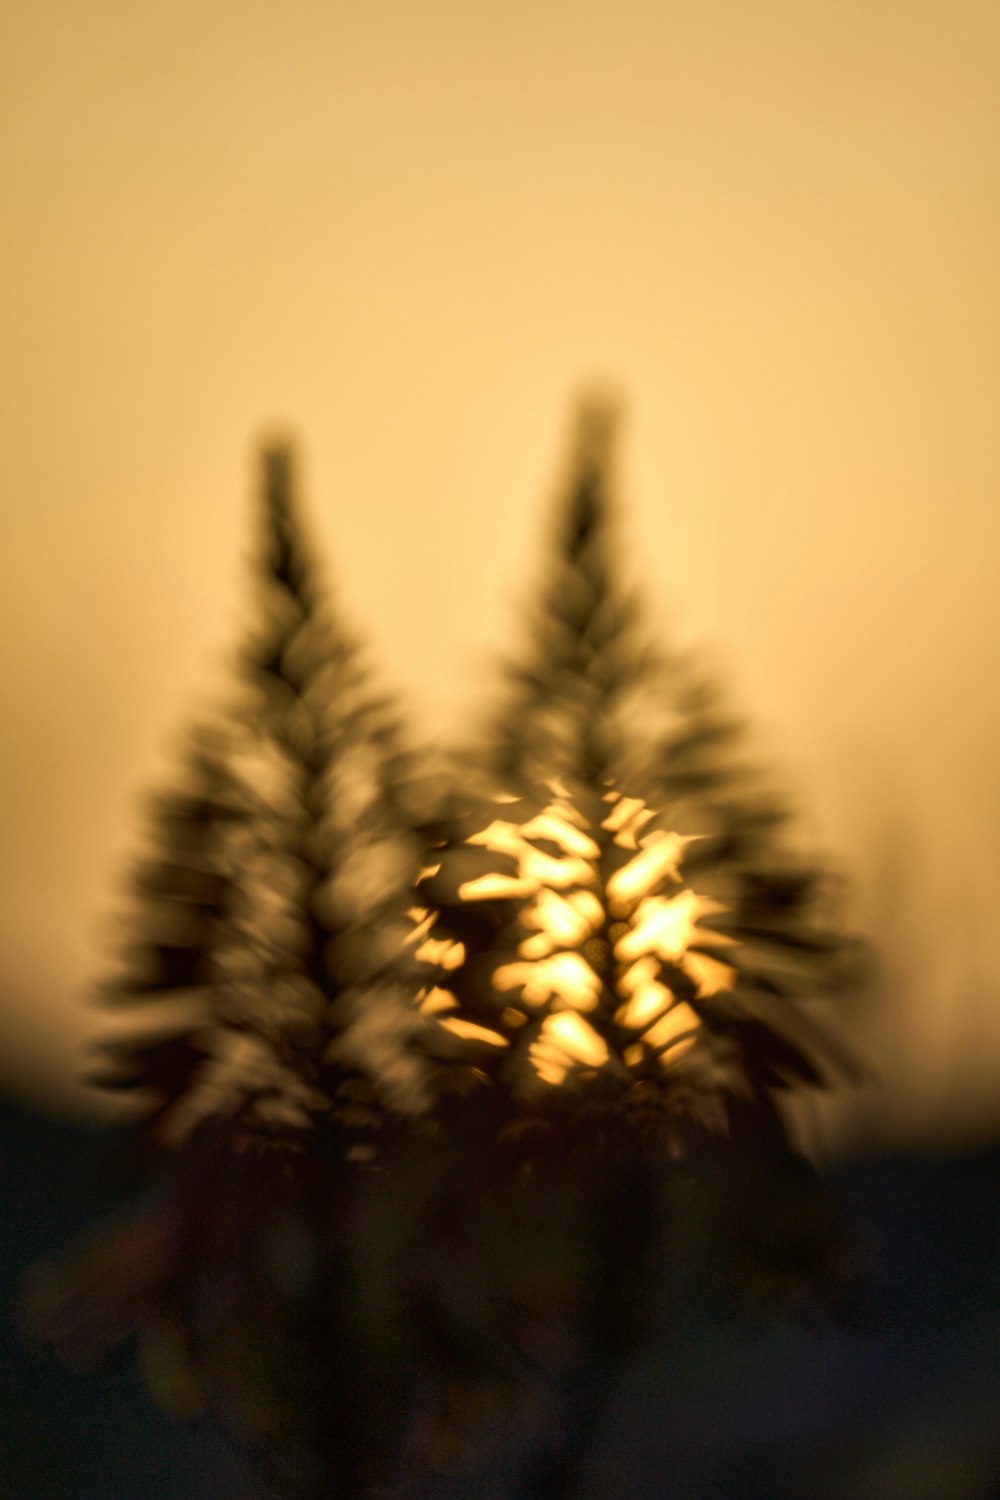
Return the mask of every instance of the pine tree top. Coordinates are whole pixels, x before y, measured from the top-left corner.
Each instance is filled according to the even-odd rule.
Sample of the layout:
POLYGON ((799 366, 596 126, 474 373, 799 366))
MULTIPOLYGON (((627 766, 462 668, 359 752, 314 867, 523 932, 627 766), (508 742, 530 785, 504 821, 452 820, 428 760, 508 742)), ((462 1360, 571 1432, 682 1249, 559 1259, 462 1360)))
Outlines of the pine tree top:
POLYGON ((619 582, 613 535, 613 409, 585 405, 578 416, 546 577, 532 616, 532 629, 480 754, 482 807, 434 851, 434 867, 425 879, 427 952, 438 951, 444 963, 430 1000, 439 1022, 467 1042, 464 1059, 503 1090, 536 1100, 555 1089, 621 1099, 656 1094, 667 1108, 686 1098, 695 1113, 713 1115, 719 1100, 822 1079, 850 1063, 798 1003, 836 990, 851 978, 852 945, 838 932, 830 910, 832 884, 784 836, 790 814, 747 755, 743 727, 692 664, 649 644, 638 597, 619 582))
POLYGON ((391 699, 374 691, 357 644, 338 619, 303 534, 296 510, 293 452, 286 444, 264 448, 260 472, 260 541, 255 561, 256 617, 237 665, 236 685, 208 750, 204 731, 195 736, 180 788, 160 798, 153 815, 154 854, 136 882, 134 932, 122 972, 106 991, 118 1007, 155 1005, 164 1019, 112 1044, 113 1067, 103 1080, 113 1086, 147 1091, 153 1123, 169 1117, 167 1133, 181 1139, 201 1117, 246 1108, 276 1129, 301 1128, 331 1111, 362 1134, 377 1129, 386 1110, 414 1110, 427 1102, 412 1041, 420 1021, 411 1004, 412 962, 405 944, 409 898, 420 846, 402 811, 410 765, 391 699))

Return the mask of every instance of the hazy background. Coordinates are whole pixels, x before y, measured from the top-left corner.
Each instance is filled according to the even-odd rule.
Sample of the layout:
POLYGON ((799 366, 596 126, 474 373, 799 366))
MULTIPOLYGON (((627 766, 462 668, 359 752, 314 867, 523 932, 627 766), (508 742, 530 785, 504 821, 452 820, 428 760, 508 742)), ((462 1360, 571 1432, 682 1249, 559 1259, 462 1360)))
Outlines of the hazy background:
POLYGON ((171 0, 2 0, 0 7, 2 634, 0 1084, 73 1108, 80 1042, 94 1024, 80 997, 100 967, 116 872, 136 839, 136 798, 162 771, 173 732, 212 692, 240 622, 254 438, 277 421, 302 434, 308 500, 340 592, 428 733, 475 684, 483 654, 503 641, 537 562, 573 391, 594 375, 617 383, 629 403, 621 466, 631 554, 677 636, 712 643, 763 747, 783 764, 817 842, 854 875, 857 915, 882 945, 881 987, 858 1003, 853 1025, 884 1074, 884 1089, 851 1105, 884 1140, 923 1141, 987 1133, 1000 1121, 1000 638, 996 580, 1000 521, 1000 10, 993 0, 599 0, 364 0, 171 0))

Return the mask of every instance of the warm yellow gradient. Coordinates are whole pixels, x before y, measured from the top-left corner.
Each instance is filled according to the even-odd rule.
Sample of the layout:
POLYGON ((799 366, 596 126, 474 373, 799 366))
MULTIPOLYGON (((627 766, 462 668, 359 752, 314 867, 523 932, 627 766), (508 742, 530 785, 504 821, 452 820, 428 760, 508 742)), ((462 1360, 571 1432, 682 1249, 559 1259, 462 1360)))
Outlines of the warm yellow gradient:
POLYGON ((516 0, 511 4, 217 0, 5 0, 0 9, 0 202, 4 216, 0 371, 4 646, 0 938, 7 1023, 3 1072, 42 1093, 68 1077, 92 1021, 78 995, 98 964, 114 872, 132 845, 136 795, 162 767, 172 731, 214 683, 236 629, 252 435, 277 422, 303 433, 309 498, 344 594, 428 726, 480 683, 483 651, 504 640, 543 529, 537 505, 552 490, 569 394, 592 373, 620 382, 629 404, 622 465, 632 555, 684 636, 718 641, 741 698, 801 789, 811 831, 856 873, 861 915, 883 938, 885 1003, 865 996, 856 1018, 886 1076, 872 1118, 898 1137, 981 1126, 994 1109, 1000 1065, 1000 741, 998 617, 1000 325, 1000 11, 993 0, 516 0))

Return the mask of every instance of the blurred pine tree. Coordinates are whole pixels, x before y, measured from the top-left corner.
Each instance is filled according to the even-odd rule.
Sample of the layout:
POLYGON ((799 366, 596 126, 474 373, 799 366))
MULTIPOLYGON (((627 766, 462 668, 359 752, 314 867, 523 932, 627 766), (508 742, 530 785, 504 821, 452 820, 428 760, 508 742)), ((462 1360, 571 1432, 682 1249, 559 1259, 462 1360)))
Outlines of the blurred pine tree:
POLYGON ((107 1085, 147 1090, 162 1139, 183 1140, 200 1118, 239 1110, 279 1129, 300 1129, 332 1111, 356 1131, 378 1127, 384 1106, 411 1114, 428 1101, 412 1039, 418 1024, 411 1004, 413 969, 405 942, 411 923, 406 915, 421 847, 404 813, 410 767, 390 700, 373 693, 358 647, 332 614, 295 520, 291 452, 274 446, 263 453, 263 521, 256 569, 257 613, 251 638, 239 656, 236 690, 217 727, 195 734, 184 790, 163 797, 155 810, 155 853, 136 875, 133 932, 122 971, 105 987, 105 998, 121 1009, 155 1002, 175 1019, 175 1036, 137 1043, 124 1036, 112 1045, 118 1068, 103 1076, 107 1085))
POLYGON ((366 1277, 367 1246, 357 1235, 398 1133, 429 1107, 428 1067, 419 1044, 424 1024, 413 1000, 423 968, 413 954, 409 910, 420 857, 418 778, 390 701, 374 693, 358 647, 332 613, 294 515, 292 453, 282 445, 263 453, 261 539, 256 562, 257 602, 252 636, 238 658, 235 691, 216 723, 192 734, 181 786, 154 802, 151 853, 137 869, 123 962, 101 996, 123 1018, 94 1075, 103 1085, 135 1096, 137 1112, 126 1157, 144 1195, 65 1260, 40 1271, 30 1298, 34 1327, 74 1357, 90 1360, 135 1332, 147 1381, 160 1402, 184 1416, 210 1410, 252 1448, 275 1483, 291 1494, 354 1490, 386 1444, 390 1390, 373 1399, 369 1376, 384 1329, 368 1326, 353 1304, 366 1277))
POLYGON ((741 752, 742 729, 687 661, 664 654, 647 638, 637 598, 615 576, 611 515, 613 410, 584 406, 548 572, 524 654, 507 668, 503 698, 464 770, 480 801, 440 837, 420 882, 421 954, 438 965, 421 1001, 439 1035, 438 1111, 452 1145, 437 1145, 440 1176, 418 1243, 437 1246, 451 1283, 459 1260, 470 1283, 491 1289, 492 1305, 473 1317, 443 1289, 423 1289, 436 1308, 437 1361, 424 1387, 438 1391, 436 1445, 469 1446, 470 1403, 455 1396, 454 1371, 497 1412, 506 1408, 510 1432, 530 1440, 515 1392, 528 1387, 550 1427, 547 1444, 536 1427, 539 1495, 569 1495, 601 1415, 609 1376, 635 1340, 675 1314, 679 1288, 756 1311, 821 1303, 842 1288, 846 1242, 817 1176, 795 1150, 774 1102, 774 1091, 850 1073, 854 1064, 801 1006, 848 983, 857 948, 839 933, 831 909, 836 890, 786 837, 787 812, 741 752))
POLYGON ((613 410, 588 406, 581 412, 571 473, 548 575, 524 657, 507 669, 508 687, 469 771, 482 790, 480 810, 434 852, 435 868, 420 881, 427 904, 426 931, 442 962, 433 1008, 498 1068, 515 1093, 576 1082, 619 1098, 640 1082, 708 1120, 728 1096, 756 1096, 794 1082, 821 1082, 835 1047, 797 1002, 830 994, 849 979, 856 948, 837 931, 832 882, 785 837, 789 814, 742 752, 743 729, 687 660, 663 654, 646 636, 635 594, 619 584, 612 563, 610 500, 613 410))

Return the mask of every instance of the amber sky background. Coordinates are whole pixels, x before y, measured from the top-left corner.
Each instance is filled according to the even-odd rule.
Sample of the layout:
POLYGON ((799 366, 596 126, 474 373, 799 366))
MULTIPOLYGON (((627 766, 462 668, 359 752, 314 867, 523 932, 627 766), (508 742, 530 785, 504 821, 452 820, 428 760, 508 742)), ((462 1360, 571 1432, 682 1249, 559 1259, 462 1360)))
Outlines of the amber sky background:
POLYGON ((881 1095, 856 1103, 901 1141, 988 1129, 1000 1074, 1000 638, 997 600, 1000 474, 1000 8, 991 0, 505 0, 282 0, 2 0, 0 47, 3 674, 0 1077, 21 1090, 64 1100, 90 1018, 80 993, 98 969, 115 871, 134 842, 136 797, 161 772, 172 733, 211 692, 239 625, 254 437, 276 422, 301 433, 309 502, 338 587, 427 730, 477 681, 484 656, 507 635, 540 548, 573 392, 593 376, 615 381, 629 401, 620 472, 632 556, 676 634, 712 643, 737 696, 809 813, 809 831, 854 875, 858 916, 881 938, 883 995, 862 999, 852 1022, 885 1076, 881 1095))

